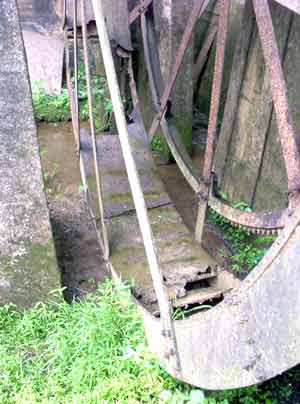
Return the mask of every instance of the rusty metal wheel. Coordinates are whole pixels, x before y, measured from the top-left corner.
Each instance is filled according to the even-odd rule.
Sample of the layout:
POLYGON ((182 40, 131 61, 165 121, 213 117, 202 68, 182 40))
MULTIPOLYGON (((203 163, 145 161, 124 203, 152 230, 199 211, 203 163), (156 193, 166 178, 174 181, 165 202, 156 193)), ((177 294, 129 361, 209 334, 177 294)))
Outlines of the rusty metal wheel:
POLYGON ((257 212, 246 212, 232 207, 211 193, 211 185, 216 136, 216 123, 219 106, 220 90, 224 60, 224 52, 228 20, 229 1, 222 1, 219 23, 215 69, 207 143, 205 154, 204 168, 202 173, 195 167, 182 142, 179 134, 174 124, 174 118, 165 115, 167 103, 170 98, 173 87, 187 47, 197 20, 203 9, 203 2, 199 0, 192 11, 190 19, 180 45, 169 83, 164 86, 156 42, 154 22, 151 10, 141 13, 141 22, 145 59, 148 74, 150 91, 152 98, 155 114, 149 133, 151 140, 160 124, 166 141, 181 171, 192 188, 199 198, 198 230, 199 236, 197 237, 201 242, 203 224, 207 206, 230 221, 234 225, 257 234, 275 234, 284 227, 288 216, 299 202, 300 178, 300 159, 288 104, 286 88, 269 8, 266 2, 253 1, 253 5, 259 32, 261 38, 266 65, 270 78, 272 95, 275 109, 283 154, 288 178, 289 200, 289 208, 277 211, 257 212))

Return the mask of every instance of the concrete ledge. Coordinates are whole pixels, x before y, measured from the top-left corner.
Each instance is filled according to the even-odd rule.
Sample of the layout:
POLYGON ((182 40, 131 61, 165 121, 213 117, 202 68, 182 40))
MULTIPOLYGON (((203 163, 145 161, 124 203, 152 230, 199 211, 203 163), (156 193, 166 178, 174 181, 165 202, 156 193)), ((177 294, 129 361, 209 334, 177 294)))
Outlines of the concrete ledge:
POLYGON ((12 302, 23 307, 28 307, 39 301, 47 298, 49 291, 60 287, 60 275, 58 271, 47 205, 44 190, 35 123, 34 119, 28 73, 17 9, 15 0, 0 1, 0 58, 1 62, 0 71, 0 304, 12 302))

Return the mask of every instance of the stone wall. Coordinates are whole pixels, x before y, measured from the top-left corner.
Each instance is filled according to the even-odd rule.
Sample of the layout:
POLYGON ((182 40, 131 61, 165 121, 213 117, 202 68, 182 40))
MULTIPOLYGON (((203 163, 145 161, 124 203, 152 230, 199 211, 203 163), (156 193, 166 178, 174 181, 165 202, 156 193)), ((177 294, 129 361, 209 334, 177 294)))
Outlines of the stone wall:
POLYGON ((49 292, 60 287, 60 275, 58 271, 47 205, 43 187, 43 183, 35 123, 33 113, 29 80, 23 44, 15 0, 0 0, 0 58, 1 62, 0 71, 0 304, 11 302, 23 307, 28 307, 49 297, 49 292))

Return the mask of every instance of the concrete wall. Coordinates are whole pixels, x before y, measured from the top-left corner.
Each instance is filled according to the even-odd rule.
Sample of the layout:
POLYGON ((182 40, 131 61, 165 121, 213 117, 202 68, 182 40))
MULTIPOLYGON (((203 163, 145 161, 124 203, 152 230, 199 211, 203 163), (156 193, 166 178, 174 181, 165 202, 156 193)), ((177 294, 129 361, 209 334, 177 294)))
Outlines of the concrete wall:
POLYGON ((49 297, 48 293, 52 290, 60 287, 60 275, 58 271, 51 230, 47 205, 44 190, 35 123, 33 113, 29 80, 22 38, 15 0, 0 0, 0 58, 1 62, 0 71, 0 304, 11 302, 23 307, 28 307, 49 297))

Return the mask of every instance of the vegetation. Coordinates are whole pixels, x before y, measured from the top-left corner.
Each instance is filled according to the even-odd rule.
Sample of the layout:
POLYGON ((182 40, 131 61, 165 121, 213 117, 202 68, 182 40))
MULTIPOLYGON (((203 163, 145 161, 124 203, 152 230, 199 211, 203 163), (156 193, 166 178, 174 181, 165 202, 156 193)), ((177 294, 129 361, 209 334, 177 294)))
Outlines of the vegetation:
POLYGON ((190 387, 173 379, 162 370, 156 360, 147 350, 141 320, 131 300, 128 288, 121 285, 114 286, 108 279, 100 288, 96 295, 88 295, 84 301, 77 301, 70 305, 56 292, 53 302, 37 304, 31 311, 20 312, 12 305, 0 307, 0 400, 1 404, 72 403, 98 404, 103 403, 133 404, 138 403, 197 404, 283 404, 294 395, 300 383, 300 374, 298 369, 293 372, 262 386, 220 393, 210 393, 190 387))
MULTIPOLYGON (((233 227, 229 221, 212 210, 210 209, 208 215, 209 219, 219 226, 222 230, 224 234, 224 238, 232 245, 235 253, 231 256, 227 257, 231 262, 231 266, 234 271, 238 273, 247 272, 251 271, 261 260, 276 237, 274 236, 258 236, 239 228, 233 227)), ((232 206, 235 208, 243 210, 250 211, 249 206, 244 202, 240 202, 232 206)), ((224 252, 220 251, 221 255, 224 256, 224 252)))
MULTIPOLYGON (((32 94, 34 110, 37 121, 56 122, 71 120, 71 116, 69 98, 67 89, 63 88, 59 94, 47 94, 42 87, 42 83, 36 82, 33 87, 33 94, 32 94)), ((109 94, 106 78, 100 75, 92 74, 92 81, 95 124, 97 129, 103 131, 109 129, 112 123, 113 117, 113 109, 109 94)), ((88 106, 88 99, 86 87, 86 79, 84 67, 80 65, 78 77, 78 93, 79 103, 80 119, 84 121, 89 119, 88 106)))

